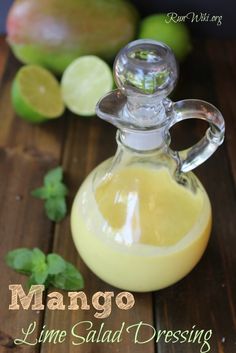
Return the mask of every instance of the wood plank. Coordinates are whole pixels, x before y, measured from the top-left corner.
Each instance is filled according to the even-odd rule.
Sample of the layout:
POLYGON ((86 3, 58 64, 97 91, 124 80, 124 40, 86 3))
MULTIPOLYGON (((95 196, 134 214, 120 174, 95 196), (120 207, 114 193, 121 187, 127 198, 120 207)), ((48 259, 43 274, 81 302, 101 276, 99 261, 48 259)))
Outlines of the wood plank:
POLYGON ((10 93, 11 83, 19 64, 11 56, 3 79, 0 91, 0 193, 1 200, 0 217, 0 236, 2 240, 0 251, 1 285, 0 328, 0 352, 4 353, 16 351, 29 352, 35 352, 39 351, 39 346, 26 346, 20 349, 13 344, 14 338, 22 338, 21 329, 27 327, 31 322, 36 321, 38 329, 35 333, 34 338, 41 327, 43 314, 29 310, 9 311, 10 293, 8 289, 9 284, 25 283, 25 277, 18 275, 7 267, 4 261, 4 257, 8 251, 18 247, 38 247, 47 252, 51 246, 54 229, 52 224, 45 215, 42 202, 30 196, 30 191, 42 184, 43 176, 47 171, 60 162, 66 120, 60 122, 38 126, 32 126, 16 117, 10 102, 10 93))
MULTIPOLYGON (((156 293, 155 297, 156 303, 156 320, 158 328, 164 330, 191 330, 194 324, 196 329, 212 330, 213 334, 210 340, 211 352, 230 353, 235 350, 235 339, 236 327, 235 316, 236 294, 236 283, 235 272, 236 264, 235 241, 235 215, 236 209, 234 185, 229 167, 226 146, 222 146, 217 152, 205 165, 198 168, 196 172, 206 189, 212 202, 214 225, 209 245, 202 259, 195 269, 183 280, 171 287, 156 293)), ((196 48, 189 63, 185 65, 184 77, 187 79, 186 84, 181 87, 181 93, 185 93, 188 97, 204 99, 211 102, 221 108, 214 91, 214 83, 212 79, 210 63, 207 58, 206 51, 201 43, 196 43, 196 48)), ((162 341, 158 345, 158 353, 181 353, 185 351, 192 353, 198 353, 203 342, 194 344, 167 344, 162 341)), ((196 122, 190 131, 189 127, 182 124, 181 129, 176 130, 178 141, 191 145, 193 139, 199 139, 201 127, 196 122)), ((228 90, 222 90, 221 102, 227 101, 228 90)), ((225 72, 225 62, 221 62, 220 71, 225 72)), ((221 55, 220 50, 216 50, 214 56, 221 55)), ((231 80, 227 75, 226 80, 231 80)))
POLYGON ((235 184, 236 186, 236 160, 235 156, 236 146, 236 114, 235 107, 236 87, 235 83, 236 77, 236 69, 235 65, 236 59, 236 40, 230 40, 222 42, 220 50, 219 49, 219 44, 215 39, 207 42, 207 51, 209 58, 213 79, 213 83, 216 89, 216 95, 219 102, 219 109, 221 109, 224 114, 226 123, 226 128, 227 140, 226 144, 228 151, 231 166, 235 184))
MULTIPOLYGON (((63 161, 63 165, 66 172, 66 178, 70 191, 69 203, 71 204, 73 198, 78 188, 85 177, 96 165, 111 155, 115 152, 115 129, 104 122, 97 120, 90 120, 76 119, 70 126, 69 132, 67 136, 64 156, 63 161)), ((73 312, 68 311, 58 312, 47 311, 45 324, 50 328, 65 329, 69 332, 72 326, 76 323, 83 320, 88 320, 92 321, 94 325, 94 329, 98 329, 103 321, 107 329, 116 330, 120 328, 123 321, 128 325, 142 321, 147 322, 151 324, 153 322, 152 311, 152 298, 151 294, 135 294, 136 303, 135 307, 130 311, 125 312, 113 307, 111 316, 104 320, 94 319, 94 310, 73 312)), ((98 291, 113 291, 117 293, 117 289, 111 287, 100 280, 86 267, 79 257, 72 242, 70 231, 69 215, 67 219, 57 226, 53 249, 55 252, 59 253, 68 260, 73 262, 80 269, 84 276, 86 284, 85 291, 91 303, 91 298, 94 293, 98 291)), ((129 335, 124 333, 122 342, 110 344, 94 343, 87 343, 77 346, 72 346, 70 337, 62 344, 55 345, 43 344, 41 349, 41 353, 46 353, 50 349, 51 353, 57 352, 58 353, 66 351, 71 353, 76 352, 90 353, 93 352, 99 353, 105 351, 110 353, 115 352, 140 353, 144 351, 142 345, 135 345, 129 335)), ((145 345, 145 353, 154 353, 154 345, 152 341, 150 344, 145 345)), ((86 335, 84 328, 80 334, 86 335)))
POLYGON ((9 48, 7 44, 4 36, 0 36, 0 82, 3 75, 4 71, 8 56, 9 50, 9 48))

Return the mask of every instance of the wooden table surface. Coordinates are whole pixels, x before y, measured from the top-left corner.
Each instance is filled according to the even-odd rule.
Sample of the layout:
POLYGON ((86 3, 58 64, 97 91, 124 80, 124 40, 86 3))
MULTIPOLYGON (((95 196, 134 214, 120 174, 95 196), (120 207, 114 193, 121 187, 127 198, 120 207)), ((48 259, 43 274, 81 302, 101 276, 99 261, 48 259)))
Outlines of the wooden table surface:
MULTIPOLYGON (((65 180, 70 190, 68 201, 69 208, 81 182, 96 165, 113 154, 116 148, 115 139, 115 128, 97 118, 89 119, 79 118, 68 112, 59 120, 41 125, 33 126, 19 119, 13 111, 10 100, 10 92, 12 80, 20 64, 12 57, 3 37, 0 41, 0 196, 1 203, 0 214, 0 267, 1 271, 0 290, 0 353, 19 351, 24 352, 61 353, 59 352, 84 353, 199 353, 201 344, 167 344, 162 341, 156 344, 153 340, 145 344, 134 344, 128 335, 124 335, 121 343, 106 344, 96 343, 73 346, 70 340, 56 345, 47 343, 34 345, 14 346, 14 339, 22 337, 22 328, 26 329, 30 323, 36 321, 37 329, 34 338, 38 335, 44 325, 49 329, 69 329, 77 322, 83 320, 91 320, 98 329, 102 321, 93 317, 95 310, 85 311, 46 311, 37 312, 30 310, 9 311, 10 294, 8 286, 13 283, 24 283, 25 277, 17 274, 5 266, 4 257, 8 251, 18 247, 40 247, 43 251, 59 253, 78 267, 84 275, 86 284, 85 290, 91 305, 91 296, 98 291, 119 291, 104 283, 91 273, 79 257, 72 242, 70 230, 69 215, 60 223, 55 225, 46 218, 41 201, 30 196, 30 191, 42 184, 43 175, 50 169, 61 164, 65 172, 65 180)), ((133 309, 125 312, 113 307, 111 316, 103 321, 108 329, 117 329, 123 321, 130 324, 142 321, 163 330, 190 330, 195 324, 197 329, 212 330, 213 334, 209 342, 213 353, 236 353, 236 201, 235 197, 236 171, 236 41, 195 41, 193 54, 181 67, 181 76, 174 99, 199 98, 215 104, 223 113, 226 123, 226 140, 213 157, 195 171, 208 191, 212 203, 214 220, 211 238, 206 252, 197 267, 185 278, 175 285, 155 293, 135 294, 136 305, 133 309)), ((190 125, 184 123, 173 132, 175 143, 182 148, 195 142, 202 135, 202 125, 197 121, 190 125)))

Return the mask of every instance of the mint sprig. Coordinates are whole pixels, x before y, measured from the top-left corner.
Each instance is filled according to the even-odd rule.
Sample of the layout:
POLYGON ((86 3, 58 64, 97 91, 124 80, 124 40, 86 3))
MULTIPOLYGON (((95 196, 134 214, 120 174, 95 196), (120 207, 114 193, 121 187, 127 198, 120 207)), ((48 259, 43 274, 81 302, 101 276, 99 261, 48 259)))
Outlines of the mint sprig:
POLYGON ((53 169, 46 174, 44 178, 44 184, 43 186, 32 191, 31 194, 33 196, 41 199, 45 201, 45 210, 47 215, 50 220, 57 222, 61 221, 65 216, 67 212, 67 208, 65 198, 68 193, 68 190, 65 184, 62 182, 63 178, 63 171, 61 167, 56 167, 58 168, 53 169))
POLYGON ((28 282, 28 286, 39 284, 44 284, 46 288, 51 285, 58 289, 71 290, 81 290, 84 286, 84 282, 83 278, 81 274, 71 263, 64 260, 60 255, 53 253, 46 255, 38 248, 30 249, 24 248, 20 248, 9 252, 6 256, 6 261, 7 265, 13 269, 18 272, 29 276, 28 282))

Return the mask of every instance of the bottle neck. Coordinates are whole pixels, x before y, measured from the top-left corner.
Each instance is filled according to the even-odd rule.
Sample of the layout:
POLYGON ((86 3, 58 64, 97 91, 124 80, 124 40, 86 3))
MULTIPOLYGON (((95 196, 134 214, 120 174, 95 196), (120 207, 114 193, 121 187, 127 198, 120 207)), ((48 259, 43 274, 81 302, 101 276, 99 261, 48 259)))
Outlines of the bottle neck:
POLYGON ((117 133, 117 141, 119 142, 126 147, 140 152, 143 151, 149 151, 162 148, 166 143, 164 136, 164 129, 163 127, 153 131, 124 131, 118 130, 117 133))
POLYGON ((124 110, 122 113, 126 115, 126 119, 127 119, 135 125, 141 128, 145 128, 154 126, 162 124, 166 117, 165 107, 161 98, 154 97, 138 96, 128 96, 126 105, 124 110))

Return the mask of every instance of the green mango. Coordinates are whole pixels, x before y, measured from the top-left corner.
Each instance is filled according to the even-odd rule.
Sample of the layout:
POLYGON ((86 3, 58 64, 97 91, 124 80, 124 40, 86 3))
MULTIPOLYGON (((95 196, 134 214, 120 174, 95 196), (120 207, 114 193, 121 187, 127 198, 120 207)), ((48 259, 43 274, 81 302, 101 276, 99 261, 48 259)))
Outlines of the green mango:
POLYGON ((90 54, 97 55, 108 61, 113 59, 117 52, 121 48, 134 38, 136 34, 136 29, 139 16, 136 10, 128 1, 122 0, 16 0, 13 4, 9 12, 7 20, 7 40, 17 58, 24 63, 39 64, 57 73, 62 73, 69 64, 77 57, 90 54))

